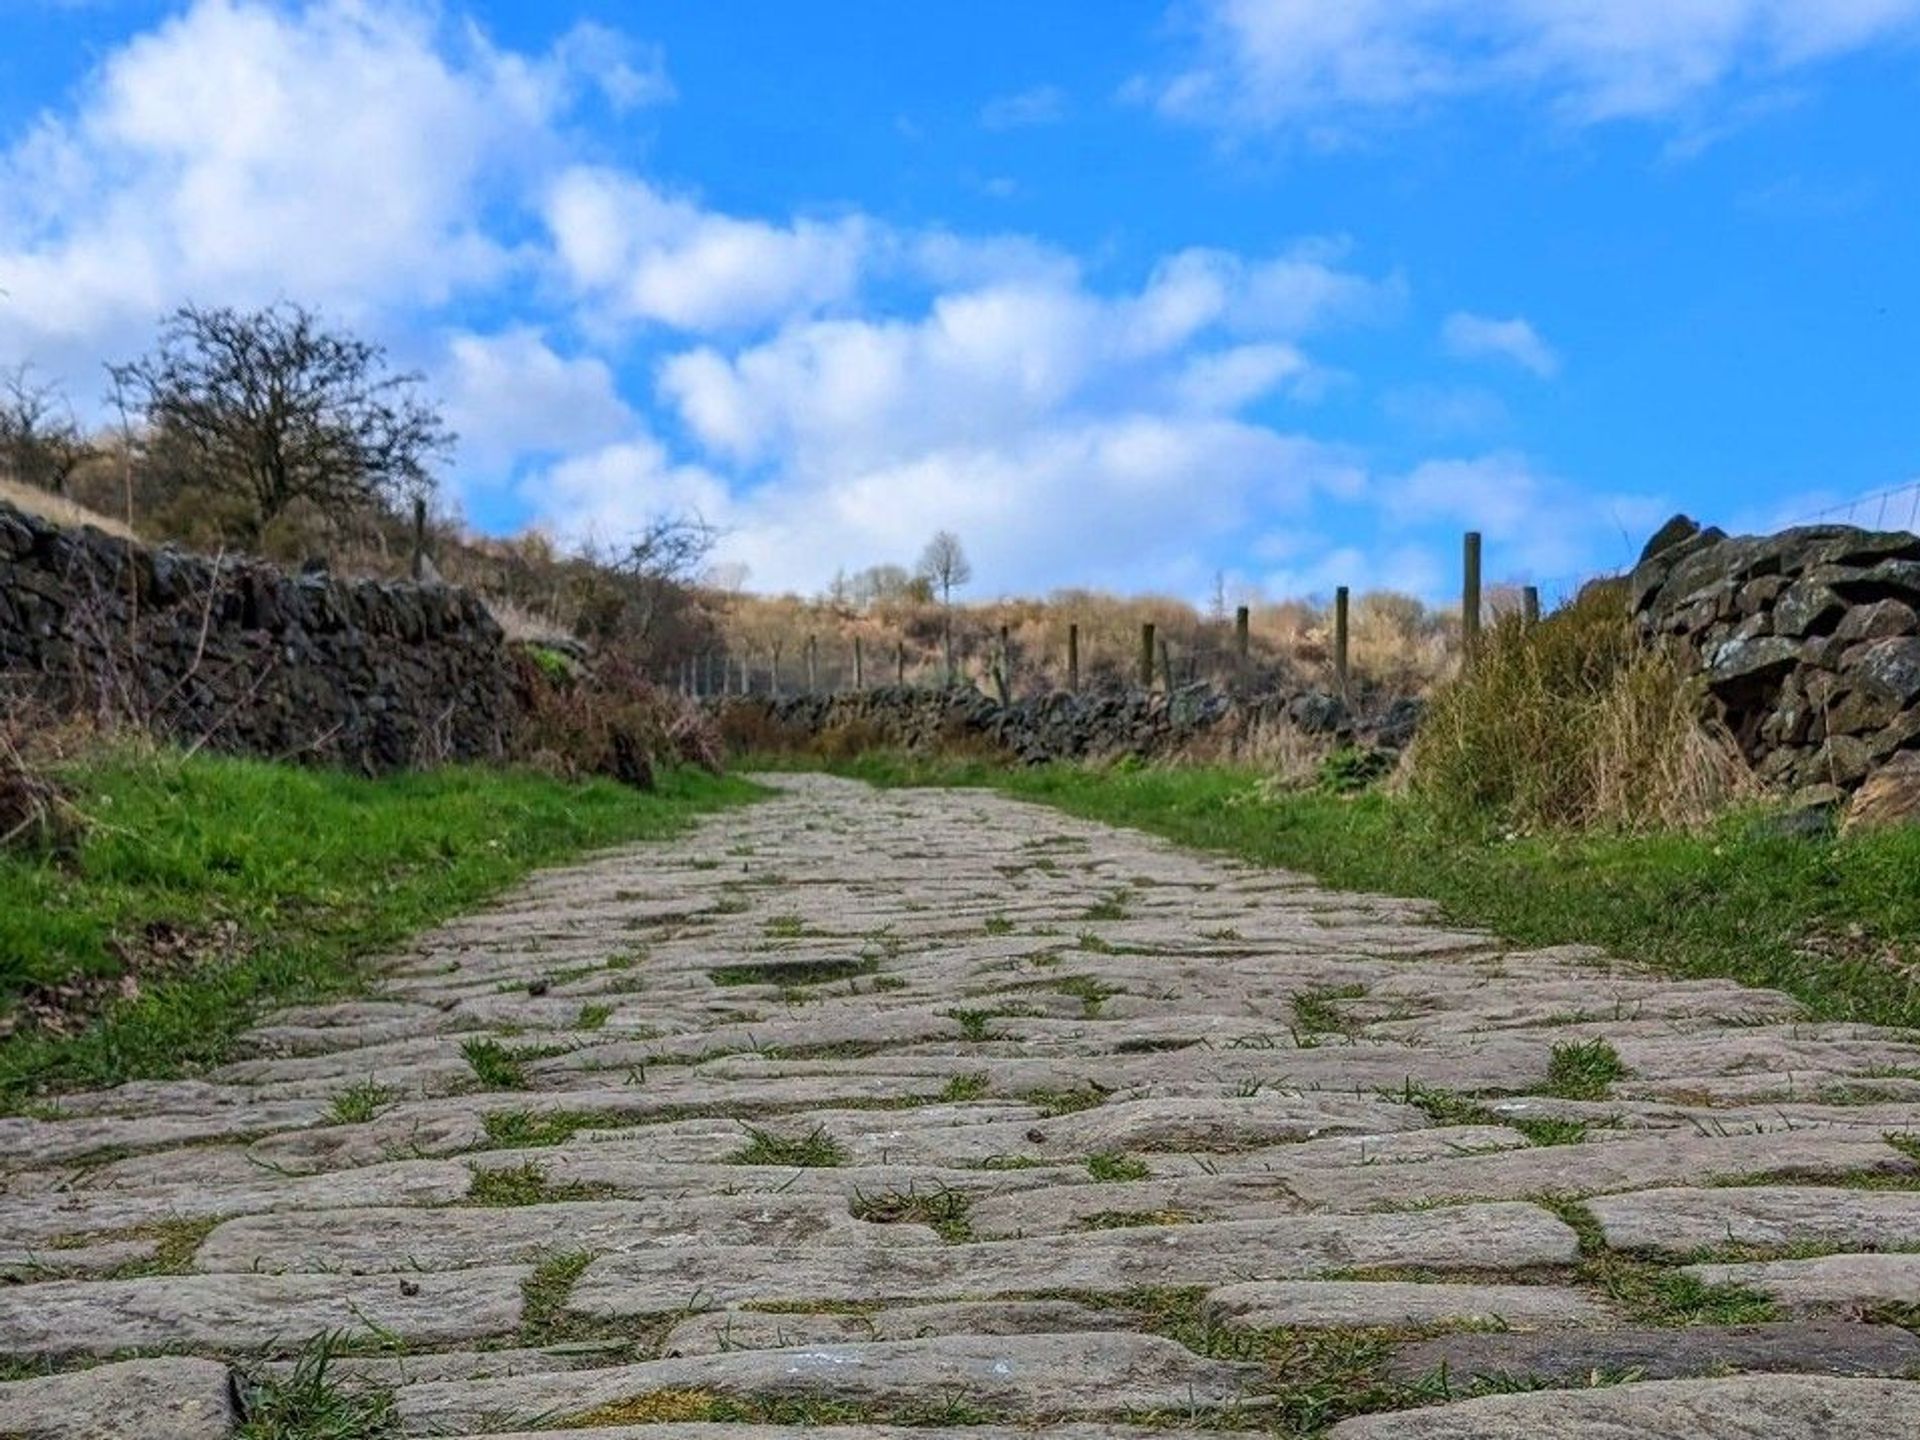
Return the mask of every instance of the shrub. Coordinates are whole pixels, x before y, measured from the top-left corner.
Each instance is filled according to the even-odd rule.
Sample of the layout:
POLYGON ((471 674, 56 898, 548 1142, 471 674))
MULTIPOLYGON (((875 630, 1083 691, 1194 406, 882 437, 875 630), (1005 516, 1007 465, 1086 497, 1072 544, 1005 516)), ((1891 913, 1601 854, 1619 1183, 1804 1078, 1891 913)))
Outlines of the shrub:
POLYGON ((711 721, 695 705, 653 684, 619 660, 605 660, 589 674, 559 676, 535 658, 522 652, 519 663, 521 691, 526 698, 526 711, 516 745, 516 757, 570 775, 603 775, 644 790, 653 788, 655 766, 664 763, 690 763, 717 775, 722 770, 720 741, 711 721))
POLYGON ((28 752, 21 735, 29 733, 26 720, 0 714, 0 851, 13 850, 39 854, 65 855, 76 849, 85 829, 85 821, 55 777, 28 752))
POLYGON ((1670 656, 1642 647, 1627 611, 1623 582, 1605 581, 1588 586, 1573 602, 1531 629, 1513 615, 1489 628, 1470 667, 1436 694, 1409 758, 1408 784, 1443 813, 1485 816, 1527 829, 1597 825, 1631 829, 1700 823, 1751 789, 1751 777, 1728 736, 1701 725, 1692 684, 1670 656))

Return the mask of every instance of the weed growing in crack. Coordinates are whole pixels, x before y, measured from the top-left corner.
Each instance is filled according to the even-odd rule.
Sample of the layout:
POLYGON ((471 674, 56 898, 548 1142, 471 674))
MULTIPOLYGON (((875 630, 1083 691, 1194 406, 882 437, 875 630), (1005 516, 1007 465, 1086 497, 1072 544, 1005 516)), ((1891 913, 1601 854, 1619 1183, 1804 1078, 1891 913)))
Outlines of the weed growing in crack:
POLYGON ((520 1338, 522 1344, 529 1346, 547 1345, 568 1338, 565 1317, 566 1302, 575 1284, 593 1258, 591 1252, 582 1250, 555 1254, 541 1261, 522 1286, 523 1305, 520 1338))
POLYGON ((800 1138, 782 1137, 754 1127, 748 1127, 749 1142, 727 1158, 728 1163, 744 1165, 787 1166, 810 1168, 828 1168, 846 1164, 846 1151, 821 1127, 800 1138))
POLYGON ((1580 1100, 1599 1100, 1608 1098, 1613 1083, 1627 1076, 1628 1072, 1614 1047, 1603 1038, 1587 1041, 1553 1046, 1549 1064, 1547 1093, 1562 1098, 1580 1100))
POLYGON ((1321 988, 1295 994, 1291 1000, 1297 1031, 1305 1035, 1351 1035, 1357 1027, 1338 1011, 1336 1001, 1362 998, 1367 993, 1364 985, 1354 984, 1346 986, 1321 988))
POLYGON ((330 1103, 329 1120, 336 1124, 357 1124, 370 1122, 399 1096, 398 1090, 369 1079, 349 1086, 335 1093, 330 1103))
POLYGON ((985 1041, 988 1037, 987 1029, 988 1023, 993 1017, 993 1012, 977 1009, 957 1009, 946 1013, 961 1026, 963 1039, 974 1042, 985 1041))
POLYGON ((1146 1161, 1118 1152, 1100 1152, 1089 1156, 1085 1166, 1093 1180, 1102 1183, 1117 1183, 1146 1180, 1152 1172, 1146 1161))
POLYGON ((1685 1272, 1677 1264, 1657 1262, 1644 1257, 1611 1249, 1597 1220, 1585 1205, 1561 1195, 1536 1196, 1536 1202, 1555 1213, 1577 1233, 1581 1252, 1576 1274, 1581 1283, 1602 1291, 1614 1307, 1640 1323, 1655 1325, 1727 1325, 1759 1323, 1778 1318, 1777 1308, 1769 1297, 1746 1287, 1732 1284, 1713 1285, 1685 1272))
POLYGON ((964 1103, 981 1099, 988 1093, 990 1086, 989 1077, 983 1071, 953 1076, 943 1088, 938 1097, 939 1103, 964 1103))
POLYGON ((532 1161, 508 1167, 473 1167, 467 1198, 468 1204, 486 1207, 512 1207, 603 1198, 613 1193, 611 1187, 574 1182, 556 1184, 550 1181, 544 1168, 532 1161))
POLYGON ((462 1054, 478 1079, 489 1089, 525 1089, 530 1082, 523 1062, 517 1053, 490 1037, 470 1037, 462 1043, 462 1054))
POLYGON ((856 1193, 851 1204, 851 1212, 856 1219, 877 1224, 926 1224, 949 1243, 963 1243, 973 1238, 969 1222, 970 1197, 966 1193, 942 1186, 923 1191, 911 1186, 904 1191, 889 1191, 873 1195, 856 1193))
POLYGON ((1026 1092, 1019 1097, 1023 1103, 1033 1106, 1048 1118, 1075 1113, 1097 1107, 1105 1103, 1109 1092, 1097 1085, 1089 1084, 1069 1090, 1037 1090, 1026 1092))
POLYGON ((307 1345, 288 1374, 264 1374, 242 1380, 238 1388, 242 1418, 235 1440, 395 1440, 403 1432, 391 1390, 357 1381, 344 1381, 328 1367, 342 1344, 341 1336, 322 1334, 307 1345))

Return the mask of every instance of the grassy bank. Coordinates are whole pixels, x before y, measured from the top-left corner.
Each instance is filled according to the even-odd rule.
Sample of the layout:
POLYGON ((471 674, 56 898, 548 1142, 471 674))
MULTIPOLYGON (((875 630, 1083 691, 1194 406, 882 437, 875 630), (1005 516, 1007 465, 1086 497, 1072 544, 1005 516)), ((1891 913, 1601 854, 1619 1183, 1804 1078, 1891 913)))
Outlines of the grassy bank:
POLYGON ((16 1104, 34 1092, 185 1073, 225 1057, 238 1030, 265 1004, 350 993, 360 981, 362 956, 476 903, 539 866, 601 845, 671 836, 699 813, 752 798, 753 785, 691 771, 668 772, 652 795, 604 782, 569 784, 534 775, 474 768, 375 780, 244 760, 124 750, 102 753, 57 772, 90 823, 75 853, 63 857, 0 854, 0 1015, 41 1020, 0 1041, 0 1104, 16 1104), (110 997, 103 1013, 82 1028, 71 1023, 110 997))
POLYGON ((1920 826, 1846 838, 1786 836, 1751 813, 1732 816, 1701 832, 1628 835, 1602 833, 1509 837, 1492 827, 1446 822, 1418 803, 1372 793, 1351 799, 1316 793, 1263 797, 1254 774, 1221 768, 1096 772, 1065 766, 1012 770, 979 765, 928 764, 871 754, 838 768, 879 784, 984 785, 1091 819, 1138 828, 1186 844, 1312 874, 1329 885, 1436 900, 1450 918, 1527 944, 1590 943, 1681 977, 1724 977, 1793 994, 1821 1018, 1920 1026, 1920 826))

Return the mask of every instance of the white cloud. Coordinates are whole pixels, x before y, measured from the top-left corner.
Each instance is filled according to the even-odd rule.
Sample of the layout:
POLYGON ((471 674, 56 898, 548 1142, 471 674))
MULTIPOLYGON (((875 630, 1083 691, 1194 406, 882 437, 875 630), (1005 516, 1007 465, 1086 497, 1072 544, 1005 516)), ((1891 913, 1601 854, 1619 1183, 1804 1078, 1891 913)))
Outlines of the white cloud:
MULTIPOLYGON (((1200 594, 1212 572, 1211 553, 1234 542, 1257 515, 1302 514, 1317 494, 1346 492, 1359 482, 1355 462, 1337 449, 1232 419, 1131 414, 1039 427, 1000 440, 922 450, 864 468, 783 476, 702 511, 726 527, 719 558, 747 565, 756 588, 816 590, 835 572, 887 560, 909 562, 936 528, 957 530, 973 555, 980 594, 1084 583, 1200 594)), ((649 503, 636 503, 623 477, 611 475, 597 505, 589 487, 575 483, 563 505, 547 507, 564 529, 611 528, 609 517, 631 524, 675 495, 700 496, 698 488, 642 467, 635 480, 649 503)))
POLYGON ((1134 85, 1168 115, 1243 131, 1342 129, 1355 121, 1476 94, 1510 94, 1542 98, 1569 124, 1668 117, 1709 99, 1736 82, 1772 83, 1787 72, 1878 43, 1909 39, 1920 25, 1920 0, 1339 0, 1201 0, 1192 62, 1171 76, 1134 85))
POLYGON ((1103 576, 1112 584, 1204 588, 1208 548, 1227 542, 1255 517, 1293 512, 1317 495, 1349 495, 1365 482, 1359 464, 1342 450, 1244 420, 1237 412, 1274 393, 1312 385, 1320 373, 1298 343, 1308 333, 1392 310, 1399 286, 1334 267, 1316 247, 1261 261, 1198 249, 1167 258, 1134 291, 1096 294, 1065 266, 1034 265, 937 295, 917 317, 794 320, 767 339, 731 351, 711 342, 671 357, 660 367, 659 394, 715 462, 758 477, 734 507, 726 557, 749 565, 758 584, 817 585, 835 568, 909 556, 936 527, 956 528, 974 549, 983 582, 1004 588, 1044 587, 1103 576), (1059 553, 1063 534, 1075 536, 1071 555, 1059 553))
POLYGON ((1065 92, 1056 85, 1043 85, 1016 93, 995 97, 981 109, 981 124, 989 130, 1002 130, 1052 124, 1062 120, 1066 115, 1067 99, 1065 92))
POLYGON ((1514 452, 1496 452, 1476 457, 1427 461, 1383 485, 1382 517, 1392 526, 1412 526, 1439 521, 1482 532, 1486 545, 1489 579, 1574 579, 1601 573, 1609 568, 1630 564, 1647 535, 1672 511, 1660 496, 1584 489, 1538 469, 1528 457, 1514 452))
POLYGON ((1186 407, 1204 411, 1235 411, 1289 383, 1297 394, 1304 390, 1310 392, 1317 371, 1297 347, 1279 342, 1238 346, 1200 354, 1185 363, 1174 385, 1176 395, 1186 407))
POLYGON ((285 295, 359 315, 386 304, 434 304, 467 287, 496 281, 513 263, 512 250, 489 232, 483 217, 512 175, 537 161, 570 85, 563 63, 500 53, 471 31, 449 39, 412 6, 323 2, 295 12, 244 0, 203 0, 111 53, 85 85, 72 116, 48 115, 0 159, 0 347, 71 364, 146 334, 156 315, 188 298, 210 303, 260 303, 285 295))
POLYGON ((803 471, 895 465, 915 453, 967 446, 1074 415, 1109 414, 1145 403, 1185 402, 1199 409, 1234 409, 1308 367, 1290 341, 1319 327, 1376 313, 1395 288, 1298 253, 1259 263, 1198 249, 1169 258, 1134 293, 1102 298, 1062 274, 1037 274, 940 294, 919 320, 835 319, 789 325, 769 340, 728 356, 710 345, 672 358, 661 370, 661 391, 703 445, 737 463, 754 465, 776 459, 803 471), (1252 340, 1229 360, 1197 361, 1187 350, 1211 333, 1252 340))
POLYGON ((554 351, 535 327, 517 326, 493 335, 465 333, 451 337, 440 377, 448 422, 458 435, 463 469, 483 475, 502 475, 525 456, 580 451, 611 441, 635 427, 635 415, 617 393, 615 378, 607 363, 593 356, 564 357, 554 351))
POLYGON ((1447 316, 1442 327, 1442 342, 1449 354, 1462 359, 1498 358, 1508 360, 1544 379, 1556 374, 1560 364, 1559 356, 1538 334, 1530 322, 1521 317, 1498 319, 1460 311, 1447 316))
POLYGON ((545 198, 544 214, 564 275, 578 295, 624 319, 657 321, 685 330, 725 329, 760 324, 844 300, 854 292, 872 240, 872 227, 860 217, 824 222, 802 219, 781 226, 707 211, 689 199, 667 195, 643 179, 612 170, 582 166, 569 168, 554 181, 545 198))
POLYGON ((664 53, 660 46, 640 43, 618 31, 590 20, 576 23, 555 46, 555 55, 565 66, 590 78, 616 110, 623 111, 641 106, 663 104, 675 98, 676 92, 666 69, 664 53))
POLYGON ((652 518, 667 514, 696 515, 716 525, 729 523, 734 511, 726 480, 700 467, 676 462, 662 443, 649 433, 641 432, 563 460, 524 481, 523 492, 546 522, 567 542, 617 545, 621 539, 642 529, 652 518))

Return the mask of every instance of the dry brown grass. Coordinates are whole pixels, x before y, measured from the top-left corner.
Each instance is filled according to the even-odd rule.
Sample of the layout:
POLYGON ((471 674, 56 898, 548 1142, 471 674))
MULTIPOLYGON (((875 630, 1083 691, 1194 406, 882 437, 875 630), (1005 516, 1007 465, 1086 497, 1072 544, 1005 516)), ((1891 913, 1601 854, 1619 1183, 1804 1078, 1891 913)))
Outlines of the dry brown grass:
POLYGON ((1669 657, 1643 648, 1635 635, 1619 582, 1602 582, 1530 631, 1515 617, 1504 618, 1489 630, 1471 666, 1437 693, 1406 764, 1405 784, 1445 813, 1487 815, 1525 829, 1598 827, 1631 830, 1698 826, 1754 792, 1754 781, 1729 737, 1702 724, 1693 683, 1669 657))
POLYGON ((511 643, 540 644, 571 643, 573 638, 569 630, 550 616, 506 598, 488 597, 484 600, 487 609, 511 643))
MULTIPOLYGON (((1221 684, 1244 678, 1270 685, 1331 685, 1334 619, 1329 608, 1298 601, 1252 607, 1249 676, 1243 677, 1234 654, 1233 620, 1213 617, 1178 599, 1063 589, 1048 596, 956 605, 953 617, 957 678, 992 692, 1004 626, 1011 658, 1011 689, 1018 695, 1065 688, 1069 626, 1078 625, 1081 686, 1134 683, 1138 672, 1141 626, 1151 622, 1169 654, 1176 684, 1202 680, 1221 684)), ((740 595, 727 598, 719 626, 734 663, 746 657, 756 694, 768 691, 777 657, 781 692, 798 694, 808 687, 807 642, 814 641, 816 683, 821 690, 850 689, 854 678, 853 641, 861 642, 867 686, 894 682, 903 648, 907 683, 937 684, 944 674, 943 613, 939 604, 907 600, 854 608, 793 596, 740 595)), ((1422 693, 1454 668, 1458 622, 1410 597, 1383 592, 1355 597, 1349 622, 1352 678, 1403 693, 1422 693)), ((1163 675, 1156 655, 1156 685, 1163 675)))
POLYGON ((0 476, 0 501, 54 524, 67 527, 90 526, 122 539, 138 540, 136 533, 124 523, 70 499, 0 476))
POLYGON ((1334 747, 1330 738, 1310 736, 1285 719, 1261 716, 1245 724, 1223 723, 1189 739, 1162 759, 1168 765, 1232 765, 1258 771, 1270 788, 1277 790, 1305 789, 1317 782, 1323 763, 1334 747))

